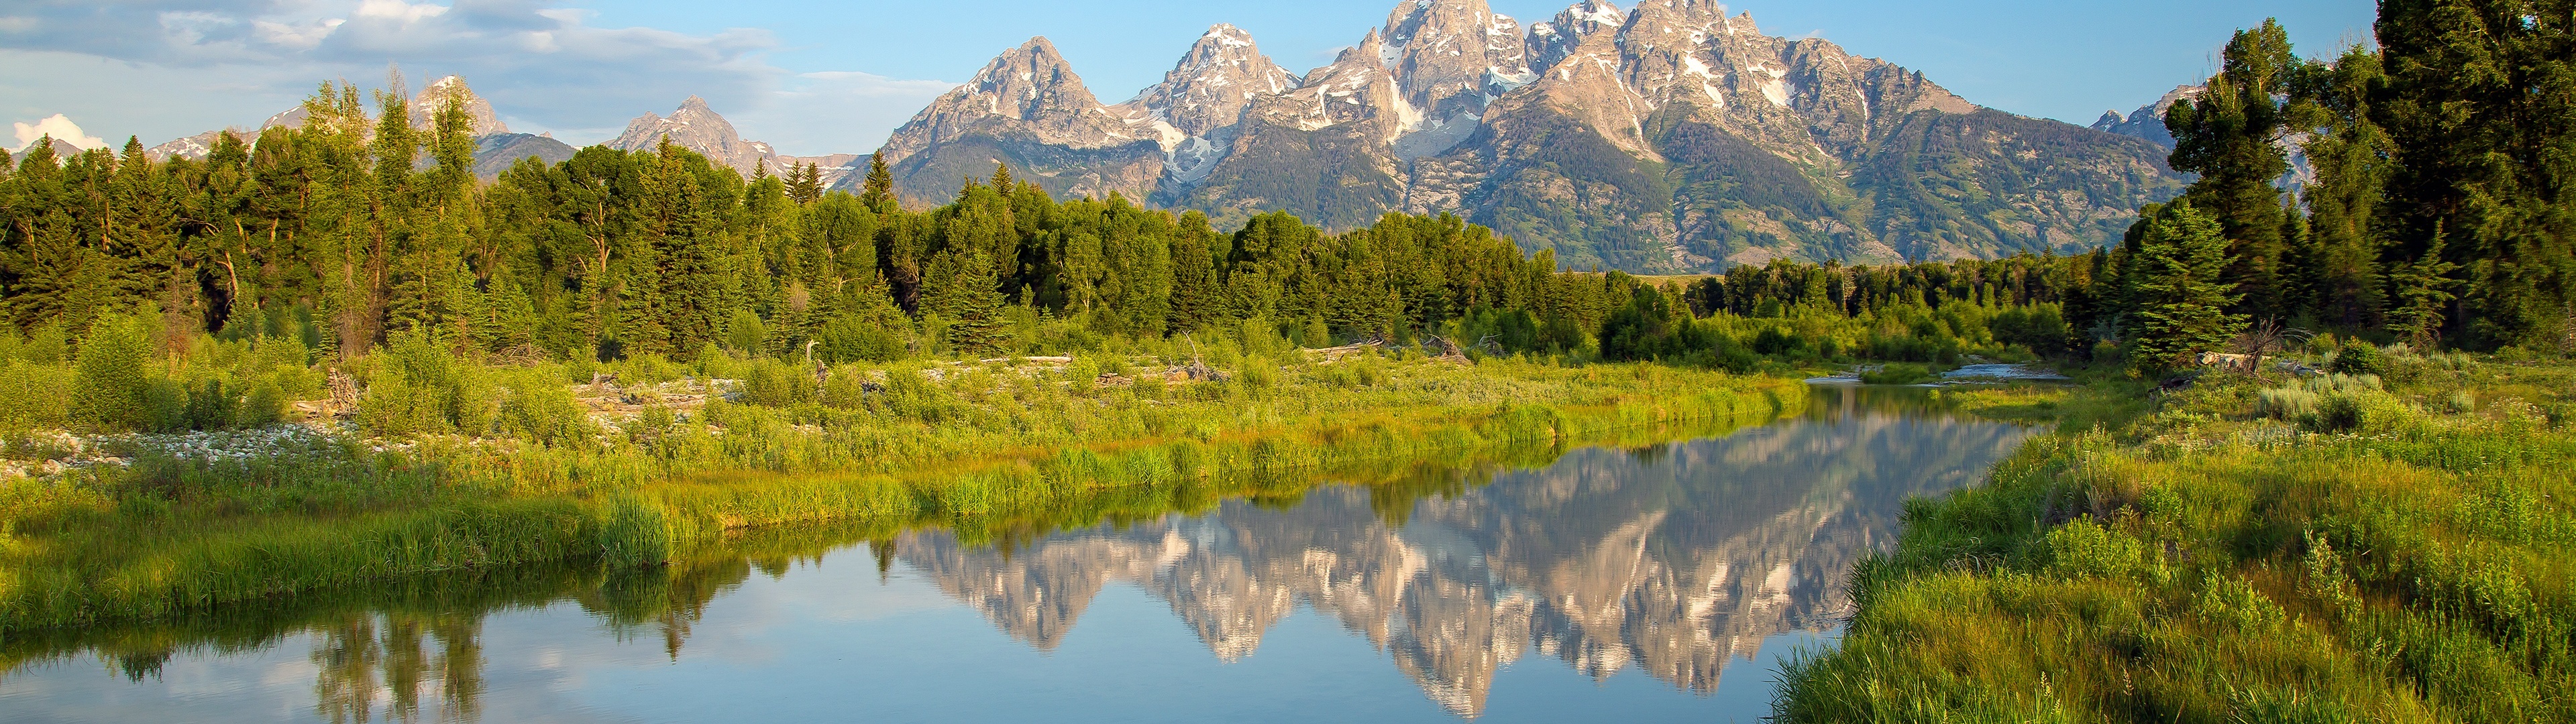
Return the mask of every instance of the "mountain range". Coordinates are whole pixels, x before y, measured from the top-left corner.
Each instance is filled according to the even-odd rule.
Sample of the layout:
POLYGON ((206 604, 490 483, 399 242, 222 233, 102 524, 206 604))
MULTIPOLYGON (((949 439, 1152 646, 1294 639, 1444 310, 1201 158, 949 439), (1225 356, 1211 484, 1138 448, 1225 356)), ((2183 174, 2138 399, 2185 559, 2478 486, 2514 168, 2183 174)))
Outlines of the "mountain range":
MULTIPOLYGON (((1242 28, 1219 24, 1200 37, 1160 82, 1115 105, 1098 98, 1043 36, 1005 52, 898 128, 880 150, 907 205, 944 204, 964 179, 989 177, 997 164, 1059 196, 1121 196, 1155 207, 1204 211, 1221 227, 1282 210, 1334 231, 1367 225, 1386 213, 1454 214, 1554 256, 1561 266, 1659 273, 1709 272, 1776 259, 1873 263, 2089 250, 2119 238, 2138 206, 2172 197, 2189 178, 2168 168, 2161 112, 2187 88, 2124 117, 2114 111, 2090 128, 1983 108, 1894 63, 1851 55, 1827 40, 1770 36, 1713 0, 1651 0, 1629 10, 1588 0, 1526 27, 1477 0, 1405 0, 1330 64, 1298 75, 1275 63, 1242 28)), ((607 146, 642 151, 668 139, 742 172, 781 175, 814 163, 830 187, 856 190, 869 155, 786 156, 739 133, 695 96, 667 116, 645 113, 607 146)), ((558 162, 573 149, 548 137, 514 134, 477 98, 478 172, 489 177, 526 156, 558 162)), ((156 155, 203 155, 220 130, 162 145, 156 155)), ((453 76, 434 83, 412 102, 422 123, 441 92, 465 87, 453 76)), ((293 125, 300 111, 288 111, 267 125, 293 125)))
POLYGON ((903 198, 920 204, 945 200, 963 177, 987 176, 996 162, 1060 195, 1119 194, 1157 206, 1205 211, 1222 226, 1268 211, 1288 211, 1331 229, 1355 228, 1389 212, 1458 214, 1537 249, 1553 249, 1561 264, 1654 272, 1702 272, 1778 258, 1880 262, 2090 249, 2117 238, 2138 206, 2171 197, 2186 179, 2163 164, 2167 149, 2152 140, 1978 107, 1907 68, 1850 54, 1828 41, 1766 36, 1750 17, 1708 0, 1656 0, 1628 10, 1589 0, 1525 29, 1479 0, 1406 0, 1331 64, 1298 76, 1279 67, 1238 27, 1219 25, 1200 38, 1161 83, 1116 106, 1100 102, 1044 37, 1008 51, 897 130, 883 150, 903 198))

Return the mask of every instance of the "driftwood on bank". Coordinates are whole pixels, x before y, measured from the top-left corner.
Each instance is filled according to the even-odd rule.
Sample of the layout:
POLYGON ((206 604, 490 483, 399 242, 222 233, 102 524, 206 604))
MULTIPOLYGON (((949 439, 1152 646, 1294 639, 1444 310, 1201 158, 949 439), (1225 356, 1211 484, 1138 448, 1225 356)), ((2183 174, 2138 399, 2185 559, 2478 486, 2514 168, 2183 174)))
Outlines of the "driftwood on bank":
POLYGON ((1322 363, 1329 364, 1339 361, 1343 357, 1364 351, 1380 349, 1384 344, 1380 341, 1374 339, 1353 344, 1335 347, 1307 349, 1306 352, 1317 354, 1322 357, 1322 363))

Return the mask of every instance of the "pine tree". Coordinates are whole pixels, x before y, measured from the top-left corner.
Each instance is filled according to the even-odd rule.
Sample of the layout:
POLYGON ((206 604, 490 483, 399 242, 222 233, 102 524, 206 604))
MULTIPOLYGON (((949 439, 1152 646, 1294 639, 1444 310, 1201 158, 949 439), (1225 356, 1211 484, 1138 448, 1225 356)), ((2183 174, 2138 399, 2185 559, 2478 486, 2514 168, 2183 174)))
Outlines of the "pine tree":
POLYGON ((1190 211, 1183 215, 1170 250, 1171 278, 1171 298, 1167 320, 1168 333, 1184 333, 1200 329, 1214 319, 1224 307, 1223 286, 1216 262, 1215 234, 1202 212, 1190 211))
POLYGON ((786 193, 789 198, 801 204, 809 204, 821 198, 824 192, 820 177, 819 163, 800 163, 792 168, 786 186, 786 193))
POLYGON ((2443 258, 2443 241, 2438 234, 2420 258, 2390 268, 2388 281, 2397 303, 2389 313, 2389 330, 2420 349, 2431 349, 2437 346, 2446 308, 2458 297, 2451 290, 2456 283, 2448 276, 2459 268, 2443 258))
POLYGON ((2378 221, 2391 245, 2389 259, 2421 259, 2439 238, 2445 260, 2457 264, 2466 284, 2446 323, 2459 344, 2482 349, 2516 344, 2557 345, 2576 298, 2576 213, 2576 137, 2576 24, 2564 3, 2539 0, 2413 0, 2381 3, 2374 34, 2381 46, 2387 85, 2371 108, 2372 119, 2387 132, 2396 161, 2378 221))
POLYGON ((2378 55, 2356 45, 2333 63, 2312 63, 2301 66, 2292 113, 2294 127, 2319 129, 2303 147, 2315 174, 2301 194, 2309 214, 2305 226, 2310 257, 2303 266, 2311 270, 2310 304, 2322 321, 2347 328, 2366 328, 2380 324, 2382 301, 2379 264, 2383 240, 2375 222, 2394 151, 2387 136, 2371 119, 2373 93, 2385 85, 2378 55))
POLYGON ((869 170, 864 182, 860 199, 865 206, 879 213, 893 213, 899 209, 899 202, 895 195, 890 171, 882 154, 871 154, 869 170))
POLYGON ((2195 364, 2200 353, 2219 349, 2245 329, 2247 316, 2226 311, 2239 300, 2222 279, 2228 266, 2227 243, 2216 220, 2181 201, 2156 210, 2143 224, 2135 274, 2133 336, 2130 342, 2131 365, 2151 373, 2195 364))
POLYGON ((2224 278, 2242 300, 2241 309, 2278 315, 2294 299, 2283 278, 2285 249, 2283 193, 2275 184, 2290 170, 2286 155, 2275 142, 2290 120, 2280 96, 2290 88, 2294 58, 2285 30, 2269 19, 2260 28, 2238 32, 2224 50, 2221 70, 2198 98, 2179 101, 2168 111, 2166 123, 2178 142, 2170 160, 2174 169, 2202 175, 2184 194, 2192 206, 2219 222, 2232 260, 2224 278))

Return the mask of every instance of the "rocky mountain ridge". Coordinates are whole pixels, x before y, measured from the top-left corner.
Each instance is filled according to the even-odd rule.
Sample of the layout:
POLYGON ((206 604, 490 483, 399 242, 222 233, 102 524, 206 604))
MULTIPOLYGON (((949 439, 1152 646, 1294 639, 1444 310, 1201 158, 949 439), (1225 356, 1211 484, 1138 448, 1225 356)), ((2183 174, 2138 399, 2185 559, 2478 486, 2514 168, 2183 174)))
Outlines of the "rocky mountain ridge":
POLYGON ((1162 83, 1117 106, 1101 105, 1042 37, 1009 52, 899 129, 886 151, 908 202, 942 202, 963 177, 983 177, 997 162, 1059 194, 1121 194, 1166 207, 1204 210, 1222 224, 1281 209, 1334 229, 1364 225, 1385 212, 1458 213, 1571 265, 1669 272, 1703 271, 1778 258, 1883 262, 2085 249, 2116 239, 2135 207, 2170 196, 2182 183, 2150 141, 1981 108, 1904 67, 1850 54, 1828 41, 1764 35, 1751 18, 1710 0, 1652 0, 1626 12, 1603 0, 1586 0, 1526 29, 1477 0, 1406 0, 1331 64, 1296 77, 1274 67, 1241 29, 1220 25, 1203 35, 1162 83))
MULTIPOLYGON (((997 163, 1060 196, 1120 196, 1158 207, 1205 211, 1222 227, 1260 213, 1286 210, 1333 231, 1367 225, 1385 213, 1456 214, 1538 250, 1552 250, 1561 266, 1669 273, 1703 272, 1783 258, 1867 262, 1997 256, 2022 251, 2078 252, 2116 240, 2136 207, 2174 195, 2185 178, 2166 167, 2160 114, 2178 95, 2089 128, 1984 109, 1904 67, 1851 54, 1825 39, 1775 37, 1714 0, 1651 0, 1626 11, 1606 0, 1584 0, 1526 28, 1478 0, 1405 0, 1330 64, 1298 75, 1276 64, 1242 28, 1217 24, 1197 40, 1160 82, 1115 105, 1101 101, 1043 36, 1004 53, 896 130, 882 149, 902 198, 914 205, 945 203, 963 180, 989 177, 997 163)), ((833 188, 857 190, 868 156, 793 157, 743 137, 702 99, 691 97, 668 116, 645 113, 606 146, 647 151, 665 138, 746 174, 784 175, 811 162, 833 188)), ((567 158, 572 149, 548 138, 513 135, 479 98, 470 104, 485 153, 477 170, 492 175, 520 158, 567 158)), ((224 130, 154 147, 155 155, 202 157, 224 130)), ((442 93, 465 88, 452 76, 433 83, 411 102, 422 124, 442 93)), ((266 125, 296 125, 301 108, 271 118, 266 125)))
MULTIPOLYGON (((833 184, 855 174, 863 175, 868 161, 865 154, 834 154, 804 158, 777 153, 769 144, 742 139, 728 120, 711 109, 702 98, 690 96, 668 117, 649 112, 631 122, 622 135, 603 145, 624 150, 651 150, 667 133, 675 143, 750 176, 760 171, 782 176, 807 163, 818 166, 824 184, 833 184)), ((450 75, 434 81, 406 102, 406 110, 415 128, 428 129, 436 111, 450 94, 463 94, 477 145, 475 172, 483 178, 493 178, 523 158, 536 158, 550 165, 571 158, 577 149, 546 134, 513 133, 488 102, 473 94, 463 78, 450 75)), ((246 144, 255 141, 261 129, 300 127, 306 115, 302 105, 269 117, 256 129, 227 128, 169 141, 145 150, 154 159, 184 158, 201 160, 211 153, 222 135, 229 134, 246 144)))
POLYGON ((2165 126, 2165 114, 2177 102, 2184 99, 2195 99, 2206 89, 2197 85, 2184 85, 2166 93, 2155 102, 2141 107, 2125 115, 2115 110, 2108 111, 2089 127, 2094 130, 2148 140, 2168 149, 2175 147, 2176 140, 2165 126))
POLYGON ((797 167, 808 164, 818 165, 823 182, 828 185, 865 171, 864 154, 838 154, 816 157, 798 157, 778 153, 770 144, 743 139, 728 120, 713 110, 702 97, 689 96, 667 117, 649 112, 631 121, 621 135, 601 145, 619 150, 652 151, 667 137, 673 145, 697 152, 718 165, 730 167, 748 177, 763 173, 779 177, 794 173, 797 167))

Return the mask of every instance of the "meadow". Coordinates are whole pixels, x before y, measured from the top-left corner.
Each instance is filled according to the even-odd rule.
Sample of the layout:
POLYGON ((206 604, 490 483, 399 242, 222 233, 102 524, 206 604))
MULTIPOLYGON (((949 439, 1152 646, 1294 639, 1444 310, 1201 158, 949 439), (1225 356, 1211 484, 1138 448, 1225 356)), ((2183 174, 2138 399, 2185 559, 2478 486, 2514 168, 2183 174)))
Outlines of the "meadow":
MULTIPOLYGON (((950 525, 982 534, 1204 507, 1230 495, 1293 494, 1311 479, 1399 480, 1406 465, 1541 464, 1567 448, 1769 419, 1805 403, 1796 382, 1650 364, 1570 363, 1555 358, 1437 356, 1395 345, 1322 353, 1255 330, 1060 356, 824 367, 711 352, 685 365, 646 355, 607 364, 465 360, 417 341, 400 342, 354 366, 368 388, 333 433, 278 434, 290 407, 244 411, 255 392, 192 414, 188 389, 282 390, 274 398, 302 400, 328 392, 292 338, 197 339, 187 354, 156 357, 145 374, 147 415, 237 416, 237 425, 205 416, 157 435, 64 436, 30 413, 11 420, 10 455, 52 473, 0 479, 0 632, 164 619, 219 607, 529 563, 595 561, 612 569, 665 564, 753 529, 818 525, 950 525)), ((21 350, 6 379, 31 395, 59 389, 58 380, 101 376, 21 350)))
POLYGON ((1981 402, 1993 415, 2059 422, 2059 432, 2034 442, 1996 470, 1987 485, 1911 505, 1898 549, 1864 563, 1854 575, 1855 614, 1838 649, 1812 652, 1789 669, 1775 707, 1786 722, 2106 722, 2573 721, 2576 717, 2576 572, 2563 552, 2576 542, 2576 429, 2576 367, 2511 353, 2476 361, 2463 354, 2417 354, 2401 347, 2302 356, 2328 373, 2304 376, 2277 369, 2212 372, 2177 390, 2111 377, 2055 398, 1997 392, 1981 402))

